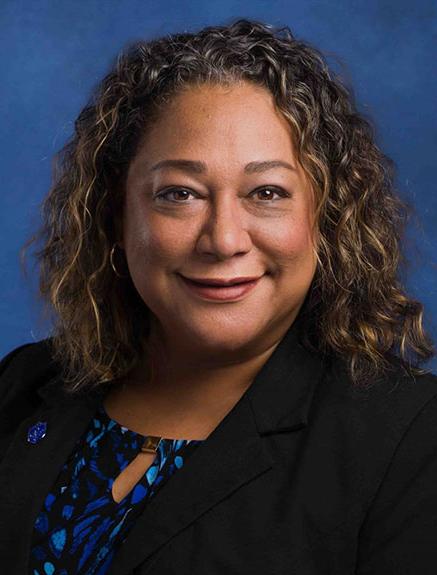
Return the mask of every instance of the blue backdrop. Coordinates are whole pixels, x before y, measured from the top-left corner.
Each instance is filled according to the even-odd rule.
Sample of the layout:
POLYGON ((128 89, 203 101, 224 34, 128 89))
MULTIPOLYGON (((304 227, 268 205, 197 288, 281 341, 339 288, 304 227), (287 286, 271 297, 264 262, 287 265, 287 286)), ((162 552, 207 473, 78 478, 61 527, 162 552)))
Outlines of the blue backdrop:
MULTIPOLYGON (((437 3, 433 0, 318 0, 222 1, 218 3, 190 1, 102 0, 47 1, 39 0, 2 0, 0 8, 0 51, 2 63, 0 158, 1 181, 0 208, 1 237, 0 264, 1 297, 0 302, 0 357, 15 346, 47 337, 49 327, 39 320, 40 305, 37 299, 37 275, 26 280, 20 271, 19 250, 39 222, 39 205, 50 185, 52 157, 72 132, 74 119, 86 101, 91 89, 107 70, 120 48, 132 40, 197 29, 206 25, 225 24, 237 17, 254 18, 275 25, 288 25, 298 38, 310 41, 329 55, 328 60, 353 85, 360 110, 374 120, 379 145, 396 163, 398 192, 416 206, 416 216, 408 228, 407 257, 410 263, 407 285, 409 292, 425 304, 425 325, 437 341, 437 200, 435 190, 437 178, 437 72, 435 62, 437 50, 437 3)), ((427 365, 437 372, 437 359, 427 365)))

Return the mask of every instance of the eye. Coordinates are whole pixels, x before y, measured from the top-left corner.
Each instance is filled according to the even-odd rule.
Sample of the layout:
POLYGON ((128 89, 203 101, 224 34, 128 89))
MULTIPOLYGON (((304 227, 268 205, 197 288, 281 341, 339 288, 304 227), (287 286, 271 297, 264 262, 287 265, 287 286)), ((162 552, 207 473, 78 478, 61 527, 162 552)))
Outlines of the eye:
MULTIPOLYGON (((188 197, 192 192, 186 189, 182 188, 171 188, 154 196, 158 199, 163 199, 167 200, 169 194, 183 193, 186 196, 180 196, 178 197, 184 199, 188 197)), ((176 200, 169 199, 168 201, 176 203, 183 203, 176 200)))
POLYGON ((263 196, 267 199, 265 200, 261 200, 264 201, 270 200, 277 201, 273 199, 273 194, 277 194, 281 197, 287 197, 288 195, 285 191, 279 188, 268 186, 264 186, 266 187, 259 188, 253 191, 250 195, 255 194, 259 194, 262 192, 269 191, 269 195, 267 196, 263 196))

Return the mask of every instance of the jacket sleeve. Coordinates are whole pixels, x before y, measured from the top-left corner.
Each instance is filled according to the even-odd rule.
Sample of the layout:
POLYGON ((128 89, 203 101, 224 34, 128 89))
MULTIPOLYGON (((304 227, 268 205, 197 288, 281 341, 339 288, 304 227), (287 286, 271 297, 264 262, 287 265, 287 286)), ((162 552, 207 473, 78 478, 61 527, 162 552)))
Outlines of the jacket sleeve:
POLYGON ((359 534, 356 575, 435 575, 437 571, 437 393, 422 407, 405 432, 393 456, 384 478, 370 507, 359 534))

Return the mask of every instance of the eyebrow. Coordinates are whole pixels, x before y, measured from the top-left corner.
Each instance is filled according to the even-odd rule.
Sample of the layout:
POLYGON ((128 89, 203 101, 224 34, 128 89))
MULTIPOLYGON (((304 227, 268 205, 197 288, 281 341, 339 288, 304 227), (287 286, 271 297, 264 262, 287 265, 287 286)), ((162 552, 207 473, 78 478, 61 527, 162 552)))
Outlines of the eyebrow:
MULTIPOLYGON (((151 167, 150 171, 154 171, 167 168, 177 168, 189 172, 198 174, 207 172, 207 166, 204 162, 198 161, 179 159, 169 159, 167 160, 163 160, 158 162, 151 167)), ((249 174, 258 173, 280 167, 295 171, 297 169, 287 162, 280 160, 271 160, 267 161, 256 161, 248 163, 244 168, 244 172, 249 174)))

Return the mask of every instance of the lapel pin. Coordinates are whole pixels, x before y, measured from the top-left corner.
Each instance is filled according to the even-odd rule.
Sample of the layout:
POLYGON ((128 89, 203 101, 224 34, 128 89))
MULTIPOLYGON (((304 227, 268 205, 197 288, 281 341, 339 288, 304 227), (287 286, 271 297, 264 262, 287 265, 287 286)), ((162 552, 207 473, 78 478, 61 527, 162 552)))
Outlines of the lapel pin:
POLYGON ((45 437, 46 433, 47 425, 47 421, 39 421, 28 429, 27 441, 30 443, 35 444, 45 437))

